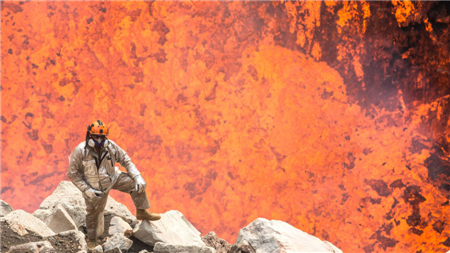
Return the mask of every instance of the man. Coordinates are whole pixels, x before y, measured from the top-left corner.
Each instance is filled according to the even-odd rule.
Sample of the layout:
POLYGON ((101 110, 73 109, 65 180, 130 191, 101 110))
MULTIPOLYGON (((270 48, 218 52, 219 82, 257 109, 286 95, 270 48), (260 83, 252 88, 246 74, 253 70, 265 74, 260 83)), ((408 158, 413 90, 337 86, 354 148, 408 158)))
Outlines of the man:
POLYGON ((115 189, 123 192, 130 193, 136 209, 136 218, 139 220, 158 220, 162 217, 158 214, 147 211, 150 206, 145 190, 146 183, 135 166, 131 161, 126 152, 115 143, 107 138, 109 131, 105 124, 99 120, 93 122, 87 127, 86 140, 78 145, 73 151, 70 158, 69 167, 67 176, 82 193, 85 200, 87 213, 86 216, 86 223, 89 248, 95 247, 97 238, 104 232, 104 210, 110 189, 115 189), (114 166, 116 161, 120 164, 127 170, 127 173, 121 171, 114 166))

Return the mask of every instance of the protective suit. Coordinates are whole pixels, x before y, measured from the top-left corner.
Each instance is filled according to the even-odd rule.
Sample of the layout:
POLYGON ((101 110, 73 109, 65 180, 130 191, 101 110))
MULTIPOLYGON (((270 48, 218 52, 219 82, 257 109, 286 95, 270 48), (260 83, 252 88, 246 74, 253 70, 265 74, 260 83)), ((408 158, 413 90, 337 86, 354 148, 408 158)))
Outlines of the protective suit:
POLYGON ((126 152, 111 140, 106 139, 99 153, 93 147, 86 145, 86 141, 79 144, 73 151, 70 157, 69 167, 67 176, 82 193, 85 200, 87 213, 86 218, 87 235, 90 240, 94 240, 104 232, 104 211, 110 189, 115 189, 130 194, 137 209, 148 209, 150 206, 145 190, 140 193, 136 190, 136 182, 135 178, 139 177, 143 180, 140 173, 130 159, 126 152), (121 171, 113 165, 117 162, 127 170, 127 173, 121 171), (97 195, 92 195, 93 191, 97 195))

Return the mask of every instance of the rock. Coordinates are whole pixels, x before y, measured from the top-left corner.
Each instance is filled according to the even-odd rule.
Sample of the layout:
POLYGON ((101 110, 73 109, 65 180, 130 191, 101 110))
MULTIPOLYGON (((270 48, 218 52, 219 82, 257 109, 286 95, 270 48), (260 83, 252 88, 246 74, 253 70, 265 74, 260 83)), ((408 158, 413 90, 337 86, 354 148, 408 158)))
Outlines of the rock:
POLYGON ((7 222, 5 218, 6 217, 2 217, 0 218, 1 222, 6 222, 8 227, 13 231, 21 236, 28 234, 28 231, 21 225, 16 222, 7 222))
POLYGON ((331 243, 327 241, 323 241, 325 244, 329 246, 332 250, 331 252, 340 253, 342 253, 342 250, 341 250, 331 243))
POLYGON ((5 216, 11 212, 15 210, 6 202, 2 200, 0 200, 1 207, 0 212, 0 217, 4 217, 5 216))
POLYGON ((255 249, 246 241, 244 242, 246 243, 241 243, 233 245, 230 250, 229 253, 256 253, 255 249))
POLYGON ((327 252, 342 253, 342 251, 330 243, 322 241, 318 238, 308 234, 292 226, 285 222, 274 220, 269 221, 269 220, 262 218, 258 218, 247 226, 241 229, 236 241, 236 245, 243 243, 246 241, 259 253, 264 253, 283 252, 287 253, 302 252, 327 252))
MULTIPOLYGON (((56 211, 56 207, 61 204, 73 220, 78 228, 85 225, 86 207, 84 199, 81 192, 75 185, 68 181, 62 181, 51 195, 42 202, 38 210, 37 210, 32 214, 48 224, 50 223, 50 218, 56 211)), ((110 215, 121 217, 130 224, 134 224, 137 222, 135 217, 131 213, 123 204, 117 202, 110 196, 108 196, 108 200, 105 209, 105 215, 112 214, 110 215)))
POLYGON ((108 196, 108 199, 107 204, 105 208, 105 215, 109 214, 110 215, 120 217, 133 227, 138 222, 136 218, 129 210, 126 206, 120 203, 115 200, 110 196, 108 196))
POLYGON ((133 241, 129 239, 122 234, 120 233, 116 233, 110 238, 109 239, 103 247, 105 251, 115 249, 113 248, 118 248, 123 251, 128 251, 131 247, 133 243, 133 241))
POLYGON ((154 249, 154 253, 216 253, 215 249, 211 247, 195 245, 176 245, 157 242, 155 245, 154 249))
POLYGON ((62 205, 67 212, 71 217, 75 223, 77 227, 85 225, 85 221, 86 209, 85 202, 81 192, 71 182, 67 181, 62 181, 53 192, 53 193, 42 202, 38 210, 37 210, 32 214, 34 215, 47 223, 51 222, 49 218, 55 213, 57 205, 62 205))
POLYGON ((123 234, 128 230, 132 231, 132 229, 130 225, 121 218, 116 216, 112 218, 110 223, 109 232, 110 235, 113 235, 117 233, 123 234))
POLYGON ((122 252, 119 248, 115 248, 107 251, 104 251, 104 253, 122 253, 122 252))
POLYGON ((37 209, 32 215, 41 220, 47 225, 50 223, 51 216, 52 216, 55 210, 51 209, 52 210, 37 209))
POLYGON ((133 236, 133 230, 126 230, 125 229, 124 234, 126 237, 130 237, 133 236))
POLYGON ((46 241, 41 241, 37 242, 33 242, 17 245, 11 246, 8 252, 8 253, 19 252, 23 252, 42 253, 56 253, 55 249, 52 246, 50 242, 46 241))
POLYGON ((92 253, 99 253, 103 252, 103 249, 101 245, 97 245, 93 250, 92 248, 92 253))
POLYGON ((200 233, 184 216, 180 211, 171 210, 161 215, 161 220, 149 222, 150 221, 145 220, 138 224, 133 231, 133 236, 145 243, 152 246, 159 242, 177 245, 195 245, 205 247, 205 243, 201 240, 200 233))
POLYGON ((77 230, 77 226, 71 217, 62 205, 58 204, 60 205, 57 205, 56 209, 52 216, 49 217, 49 222, 48 227, 54 231, 56 233, 73 230, 77 230))
POLYGON ((13 231, 17 232, 18 234, 22 236, 28 232, 26 231, 30 231, 35 233, 39 236, 46 237, 51 236, 55 234, 51 229, 47 227, 45 223, 31 214, 28 213, 22 210, 16 210, 12 212, 5 216, 5 220, 13 231))
POLYGON ((144 249, 144 250, 139 251, 139 253, 150 253, 148 251, 144 249))
MULTIPOLYGON (((87 244, 85 240, 85 235, 83 232, 76 230, 69 230, 71 231, 66 231, 58 233, 59 236, 64 237, 69 237, 67 238, 75 237, 75 239, 78 245, 76 249, 79 251, 84 251, 88 252, 88 249, 87 244)), ((67 240, 69 240, 68 238, 67 240)))
POLYGON ((206 236, 201 237, 201 240, 207 245, 205 246, 211 247, 215 249, 217 253, 228 253, 231 249, 231 244, 230 244, 226 241, 224 239, 218 238, 214 231, 212 231, 205 235, 206 236))

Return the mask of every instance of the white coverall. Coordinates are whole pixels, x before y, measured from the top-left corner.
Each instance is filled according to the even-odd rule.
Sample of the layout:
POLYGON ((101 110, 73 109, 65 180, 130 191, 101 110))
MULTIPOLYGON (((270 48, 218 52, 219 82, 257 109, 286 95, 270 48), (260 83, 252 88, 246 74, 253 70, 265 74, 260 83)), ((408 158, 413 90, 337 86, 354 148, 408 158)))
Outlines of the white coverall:
POLYGON ((86 218, 87 235, 90 240, 95 239, 104 232, 104 211, 110 189, 115 189, 130 194, 137 209, 147 209, 151 207, 145 191, 138 193, 135 188, 136 184, 134 178, 140 175, 140 173, 130 159, 126 152, 111 140, 105 140, 104 146, 101 149, 100 155, 96 152, 94 148, 82 142, 74 149, 70 157, 69 167, 67 175, 74 185, 82 192, 85 200, 87 213, 86 218), (84 192, 91 188, 104 193, 99 197, 89 198, 84 192), (113 165, 117 162, 127 170, 127 173, 121 171, 113 165))

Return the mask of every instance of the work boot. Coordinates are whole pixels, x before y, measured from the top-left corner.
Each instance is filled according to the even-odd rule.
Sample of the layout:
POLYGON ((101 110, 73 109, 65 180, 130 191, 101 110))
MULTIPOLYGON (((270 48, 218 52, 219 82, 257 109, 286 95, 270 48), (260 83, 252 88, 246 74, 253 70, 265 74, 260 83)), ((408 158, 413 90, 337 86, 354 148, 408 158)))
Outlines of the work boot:
POLYGON ((94 249, 97 245, 97 239, 88 239, 87 241, 86 239, 87 246, 89 250, 90 250, 94 249))
POLYGON ((146 220, 155 221, 161 219, 161 216, 159 214, 153 213, 144 209, 137 209, 136 214, 137 221, 138 220, 146 220))

